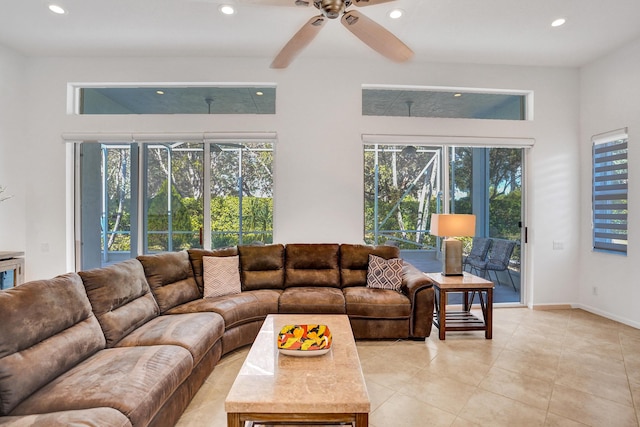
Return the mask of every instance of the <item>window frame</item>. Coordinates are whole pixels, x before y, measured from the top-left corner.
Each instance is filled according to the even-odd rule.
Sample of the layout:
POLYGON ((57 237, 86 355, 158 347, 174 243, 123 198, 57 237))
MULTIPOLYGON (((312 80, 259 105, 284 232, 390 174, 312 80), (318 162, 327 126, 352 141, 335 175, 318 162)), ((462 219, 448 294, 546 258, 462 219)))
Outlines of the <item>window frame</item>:
POLYGON ((592 250, 596 252, 602 252, 623 255, 627 256, 628 243, 628 133, 626 128, 592 136, 592 250))
MULTIPOLYGON (((74 230, 74 240, 73 251, 69 253, 74 262, 70 269, 80 269, 85 261, 82 248, 83 232, 83 216, 81 207, 83 202, 81 159, 81 147, 87 145, 99 147, 104 144, 109 146, 126 145, 135 153, 136 161, 132 161, 131 173, 136 173, 135 181, 132 185, 132 193, 135 189, 135 201, 131 212, 132 228, 130 232, 132 240, 131 252, 128 258, 147 253, 145 241, 146 228, 144 215, 146 202, 143 189, 144 173, 145 165, 141 151, 152 145, 178 141, 203 143, 203 148, 215 145, 229 145, 235 143, 252 144, 269 144, 274 157, 276 150, 277 134, 273 132, 258 132, 216 133, 212 132, 198 133, 193 132, 180 134, 162 133, 141 133, 128 135, 121 133, 91 134, 87 133, 71 133, 63 134, 63 138, 68 144, 68 150, 69 160, 73 162, 73 175, 69 177, 73 192, 69 194, 74 213, 69 224, 74 230), (133 231, 134 221, 137 226, 133 231)), ((204 232, 202 244, 205 249, 212 249, 210 233, 204 232)), ((204 221, 204 231, 211 227, 211 219, 204 221)), ((274 182, 272 182, 271 199, 275 198, 274 182)), ((204 197, 204 203, 210 204, 211 196, 204 197)), ((272 217, 271 230, 272 239, 275 221, 272 217)), ((205 173, 204 179, 209 180, 212 173, 205 173)), ((247 231, 242 229, 238 231, 241 235, 247 231)), ((204 164, 210 164, 208 159, 204 164)))

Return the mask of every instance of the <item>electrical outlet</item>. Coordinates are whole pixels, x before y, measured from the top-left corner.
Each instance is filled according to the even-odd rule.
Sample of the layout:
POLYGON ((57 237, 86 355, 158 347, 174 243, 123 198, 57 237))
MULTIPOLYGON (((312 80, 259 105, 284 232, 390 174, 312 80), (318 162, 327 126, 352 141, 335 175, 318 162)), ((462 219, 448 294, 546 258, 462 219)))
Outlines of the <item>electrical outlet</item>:
POLYGON ((559 240, 554 240, 553 243, 553 250, 563 250, 564 248, 564 242, 559 240))

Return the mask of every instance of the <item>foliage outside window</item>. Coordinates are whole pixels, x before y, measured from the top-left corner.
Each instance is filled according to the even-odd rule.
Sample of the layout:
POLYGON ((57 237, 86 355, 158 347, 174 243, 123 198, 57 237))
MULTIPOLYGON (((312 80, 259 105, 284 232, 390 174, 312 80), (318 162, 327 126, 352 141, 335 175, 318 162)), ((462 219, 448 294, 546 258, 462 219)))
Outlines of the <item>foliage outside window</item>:
POLYGON ((628 141, 626 132, 618 131, 598 137, 594 137, 592 154, 593 166, 592 208, 593 212, 593 250, 612 252, 626 255, 627 251, 628 237, 627 233, 628 201, 628 141))
MULTIPOLYGON (((451 147, 451 165, 449 169, 449 175, 452 186, 450 208, 451 213, 476 214, 481 228, 486 221, 486 227, 479 233, 483 237, 489 237, 517 241, 521 240, 522 196, 522 148, 491 148, 451 147), (487 197, 474 198, 474 191, 487 197), (480 170, 480 174, 474 174, 476 167, 480 170), (474 200, 481 205, 474 207, 474 200)), ((520 245, 516 245, 512 258, 515 263, 519 263, 520 257, 520 245)), ((471 238, 463 238, 467 247, 471 246, 471 238)))
POLYGON ((249 142, 239 141, 232 143, 173 142, 148 144, 82 144, 81 168, 81 235, 83 250, 82 269, 91 268, 146 253, 227 246, 253 242, 271 243, 273 239, 273 144, 269 142, 249 142), (137 242, 139 233, 144 241, 137 242), (138 212, 142 212, 140 225, 138 212))
POLYGON ((430 213, 437 212, 438 199, 440 148, 370 144, 364 147, 364 175, 365 186, 364 190, 365 206, 365 242, 372 244, 383 244, 390 241, 405 249, 417 249, 434 248, 435 238, 428 233, 429 227, 430 213))

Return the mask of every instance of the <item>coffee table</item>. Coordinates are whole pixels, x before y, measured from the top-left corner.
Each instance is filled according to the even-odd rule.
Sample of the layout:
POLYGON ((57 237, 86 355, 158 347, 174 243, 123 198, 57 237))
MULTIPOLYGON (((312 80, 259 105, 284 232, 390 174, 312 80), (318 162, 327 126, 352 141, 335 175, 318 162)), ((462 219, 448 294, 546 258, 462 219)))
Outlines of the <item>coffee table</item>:
POLYGON ((225 400, 228 427, 244 427, 244 421, 267 423, 291 422, 308 423, 352 423, 357 427, 367 427, 370 402, 349 320, 346 315, 293 315, 268 315, 225 400), (331 351, 321 356, 304 357, 283 355, 278 352, 276 344, 278 331, 287 324, 325 324, 330 328, 333 341, 331 351))

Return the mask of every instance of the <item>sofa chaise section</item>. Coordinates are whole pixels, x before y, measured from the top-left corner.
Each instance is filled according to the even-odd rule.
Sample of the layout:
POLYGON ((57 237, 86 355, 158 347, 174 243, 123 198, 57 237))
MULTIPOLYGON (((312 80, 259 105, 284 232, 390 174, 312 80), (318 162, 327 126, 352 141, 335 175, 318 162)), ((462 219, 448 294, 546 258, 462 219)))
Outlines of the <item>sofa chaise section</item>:
MULTIPOLYGON (((106 348, 106 339, 91 306, 79 274, 71 273, 53 279, 30 282, 0 293, 0 319, 3 329, 0 340, 0 412, 14 424, 22 423, 40 417, 61 417, 86 418, 82 423, 90 425, 109 408, 115 409, 125 417, 132 426, 149 426, 169 399, 192 372, 193 360, 189 351, 180 346, 166 345, 136 347, 106 348)), ((107 419, 124 420, 110 411, 107 419)))
MULTIPOLYGON (((159 306, 151 291, 145 275, 145 271, 140 261, 132 259, 111 266, 80 272, 86 291, 94 312, 104 332, 109 350, 165 348, 170 348, 187 352, 190 360, 188 373, 179 381, 175 387, 171 384, 160 408, 152 414, 151 425, 170 425, 177 420, 222 355, 221 339, 224 331, 224 322, 221 316, 212 312, 187 313, 161 317, 159 306)), ((174 291, 179 294, 181 290, 176 286, 174 291)), ((177 274, 168 274, 169 279, 177 274)), ((159 261, 156 265, 166 265, 159 261)), ((176 299, 175 295, 168 298, 176 299)))

